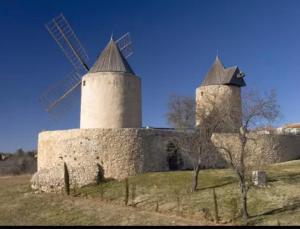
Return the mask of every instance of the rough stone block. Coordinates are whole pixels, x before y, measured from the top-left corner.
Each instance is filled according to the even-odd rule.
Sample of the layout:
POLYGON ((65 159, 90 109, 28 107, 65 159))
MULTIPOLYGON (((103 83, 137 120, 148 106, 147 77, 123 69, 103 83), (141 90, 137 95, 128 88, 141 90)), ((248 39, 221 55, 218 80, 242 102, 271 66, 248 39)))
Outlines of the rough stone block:
POLYGON ((254 184, 254 185, 263 187, 267 185, 267 179, 266 172, 264 171, 253 171, 252 174, 252 181, 254 184))

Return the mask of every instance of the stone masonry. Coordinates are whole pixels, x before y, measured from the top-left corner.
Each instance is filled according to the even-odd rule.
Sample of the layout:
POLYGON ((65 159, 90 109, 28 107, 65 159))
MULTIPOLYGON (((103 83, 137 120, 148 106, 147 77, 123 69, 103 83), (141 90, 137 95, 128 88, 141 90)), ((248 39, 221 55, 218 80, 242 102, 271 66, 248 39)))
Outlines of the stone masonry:
MULTIPOLYGON (((56 191, 62 189, 64 185, 63 174, 64 162, 67 165, 70 176, 70 185, 78 187, 96 182, 98 176, 100 172, 106 178, 122 179, 129 176, 144 172, 165 171, 169 171, 167 145, 169 142, 179 135, 174 131, 148 129, 126 128, 118 129, 77 129, 62 131, 55 131, 43 132, 39 134, 38 145, 38 170, 32 179, 32 188, 47 191, 56 191)), ((188 169, 192 168, 191 163, 185 155, 181 155, 183 162, 181 169, 188 169)))
MULTIPOLYGON (((248 141, 246 147, 246 163, 248 163, 248 166, 255 168, 264 167, 265 165, 299 159, 300 157, 300 135, 293 135, 271 134, 265 134, 251 133, 249 137, 251 140, 248 141)), ((230 150, 234 155, 238 155, 240 147, 240 142, 238 138, 238 134, 230 133, 216 133, 212 135, 212 140, 215 146, 219 147, 222 146, 230 150)))

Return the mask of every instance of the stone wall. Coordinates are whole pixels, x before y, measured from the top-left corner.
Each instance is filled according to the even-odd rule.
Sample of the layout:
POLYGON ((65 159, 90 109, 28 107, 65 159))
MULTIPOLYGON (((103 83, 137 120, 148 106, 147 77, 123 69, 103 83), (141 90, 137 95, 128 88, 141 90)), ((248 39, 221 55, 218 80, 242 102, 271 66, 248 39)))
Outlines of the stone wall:
POLYGON ((241 91, 240 87, 235 86, 223 85, 211 85, 207 86, 201 86, 196 89, 196 125, 199 126, 208 119, 214 120, 217 116, 224 121, 222 123, 216 130, 216 132, 237 132, 242 124, 242 112, 241 95, 241 91), (216 113, 211 113, 214 107, 216 113), (205 116, 200 114, 205 111, 205 116))
MULTIPOLYGON (((270 164, 293 160, 300 158, 300 135, 292 135, 270 134, 262 134, 252 133, 248 137, 252 139, 248 141, 246 147, 246 160, 249 166, 254 167, 262 167, 268 164, 270 164)), ((240 154, 238 154, 240 147, 240 142, 238 138, 238 134, 223 133, 219 134, 215 133, 212 138, 213 143, 218 147, 222 146, 226 148, 231 150, 235 156, 240 154)))
MULTIPOLYGON (((77 186, 79 187, 97 182, 99 177, 119 179, 145 172, 168 171, 171 169, 168 159, 172 152, 168 152, 167 147, 170 142, 174 142, 180 138, 180 133, 173 130, 121 128, 122 129, 75 129, 71 130, 43 132, 39 134, 38 145, 38 171, 32 178, 32 187, 46 192, 63 190, 64 184, 64 163, 66 163, 70 179, 70 183, 71 187, 77 186)), ((254 165, 258 165, 259 163, 268 164, 292 160, 300 158, 300 135, 291 135, 252 134, 251 138, 255 139, 255 141, 249 141, 247 148, 250 160, 246 160, 254 165)), ((221 168, 226 166, 221 152, 218 152, 215 146, 223 145, 232 149, 237 154, 239 146, 238 135, 229 133, 223 133, 219 134, 214 134, 212 140, 213 144, 211 149, 203 160, 202 168, 221 168)), ((181 170, 193 168, 191 160, 179 150, 178 155, 181 164, 176 168, 181 170)))
MULTIPOLYGON (((167 159, 168 154, 167 149, 167 144, 179 135, 174 131, 147 129, 122 128, 120 129, 79 129, 60 131, 43 132, 39 134, 38 143, 38 171, 32 178, 33 188, 48 191, 57 191, 63 187, 63 166, 66 162, 70 176, 70 180, 71 186, 81 186, 96 182, 100 172, 106 178, 122 179, 129 176, 144 172, 155 171, 168 171, 169 167, 167 159)), ((191 163, 185 155, 182 155, 183 163, 182 169, 192 168, 191 163)))

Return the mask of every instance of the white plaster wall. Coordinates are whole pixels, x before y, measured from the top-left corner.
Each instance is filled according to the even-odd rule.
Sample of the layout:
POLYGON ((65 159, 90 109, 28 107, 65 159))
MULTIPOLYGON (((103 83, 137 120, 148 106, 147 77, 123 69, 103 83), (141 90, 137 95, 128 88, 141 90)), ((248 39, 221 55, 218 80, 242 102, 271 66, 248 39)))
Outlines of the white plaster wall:
POLYGON ((84 76, 82 80, 81 108, 80 128, 140 128, 142 123, 141 114, 141 82, 140 78, 129 73, 115 72, 100 72, 96 73, 89 73, 84 76))

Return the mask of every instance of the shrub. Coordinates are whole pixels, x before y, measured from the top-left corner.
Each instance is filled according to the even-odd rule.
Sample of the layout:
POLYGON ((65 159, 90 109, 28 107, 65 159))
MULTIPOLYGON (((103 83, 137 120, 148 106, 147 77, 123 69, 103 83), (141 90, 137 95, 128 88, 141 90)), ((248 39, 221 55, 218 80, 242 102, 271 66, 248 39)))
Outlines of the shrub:
POLYGON ((128 178, 126 178, 124 179, 125 189, 125 195, 124 202, 126 206, 128 205, 129 195, 129 187, 128 178))

